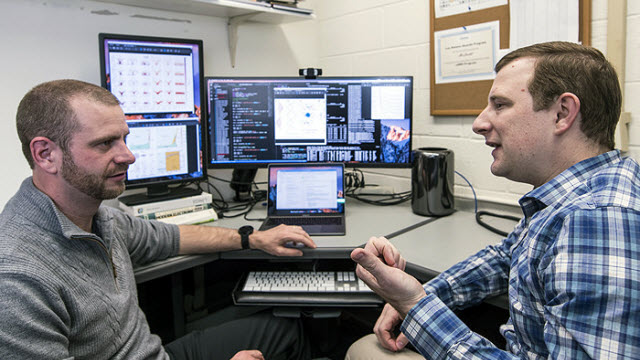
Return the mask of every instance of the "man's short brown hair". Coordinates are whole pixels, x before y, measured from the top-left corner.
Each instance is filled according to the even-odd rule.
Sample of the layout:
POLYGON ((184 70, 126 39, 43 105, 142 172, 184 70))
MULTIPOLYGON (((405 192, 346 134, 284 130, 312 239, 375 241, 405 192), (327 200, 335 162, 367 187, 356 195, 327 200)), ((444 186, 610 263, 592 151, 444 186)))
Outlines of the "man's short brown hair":
POLYGON ((563 93, 567 92, 575 94, 580 100, 580 112, 582 117, 581 130, 588 138, 609 149, 613 149, 615 145, 614 140, 616 126, 620 116, 622 97, 618 77, 613 67, 598 49, 573 43, 557 41, 537 44, 517 49, 503 57, 495 66, 496 73, 515 59, 529 57, 536 59, 534 75, 529 84, 528 89, 533 98, 534 111, 548 109, 555 100, 563 93))
POLYGON ((116 97, 107 90, 99 86, 81 81, 65 79, 46 82, 36 86, 25 95, 19 104, 16 116, 16 124, 18 135, 22 145, 22 150, 32 170, 34 166, 34 161, 31 155, 30 143, 36 136, 42 136, 51 140, 66 151, 72 135, 77 128, 78 124, 75 113, 70 102, 74 97, 82 97, 104 105, 115 106, 120 104, 116 97))

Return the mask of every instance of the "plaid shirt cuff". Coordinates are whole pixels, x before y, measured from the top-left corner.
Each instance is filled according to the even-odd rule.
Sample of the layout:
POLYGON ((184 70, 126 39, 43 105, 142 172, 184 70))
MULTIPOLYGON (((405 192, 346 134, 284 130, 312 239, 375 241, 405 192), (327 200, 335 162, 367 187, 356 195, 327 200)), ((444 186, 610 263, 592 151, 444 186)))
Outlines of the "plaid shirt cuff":
POLYGON ((435 294, 428 292, 426 297, 419 302, 410 310, 401 326, 402 331, 421 354, 432 359, 445 359, 449 350, 456 344, 470 335, 471 331, 435 294))
POLYGON ((445 305, 450 306, 453 297, 450 285, 444 278, 443 276, 437 276, 425 284, 424 285, 425 292, 433 294, 441 300, 445 305))

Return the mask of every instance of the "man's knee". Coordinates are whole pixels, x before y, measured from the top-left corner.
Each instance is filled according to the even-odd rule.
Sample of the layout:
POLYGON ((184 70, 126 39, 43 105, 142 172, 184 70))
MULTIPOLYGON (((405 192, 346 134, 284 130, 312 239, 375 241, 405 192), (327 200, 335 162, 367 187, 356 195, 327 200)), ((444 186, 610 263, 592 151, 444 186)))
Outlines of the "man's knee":
POLYGON ((424 360, 424 357, 417 353, 408 349, 397 352, 390 351, 382 347, 377 340, 374 334, 369 334, 359 339, 350 346, 345 356, 345 360, 383 359, 404 360, 424 360))

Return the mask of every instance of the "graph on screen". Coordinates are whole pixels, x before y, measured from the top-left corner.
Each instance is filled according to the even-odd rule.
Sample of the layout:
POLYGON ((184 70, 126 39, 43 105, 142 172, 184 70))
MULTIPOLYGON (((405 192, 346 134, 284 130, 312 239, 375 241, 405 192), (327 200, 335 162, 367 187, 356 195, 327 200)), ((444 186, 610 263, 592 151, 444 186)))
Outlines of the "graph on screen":
POLYGON ((194 103, 193 70, 192 57, 188 55, 177 55, 111 52, 110 56, 111 68, 111 90, 119 99, 124 112, 128 114, 135 113, 187 112, 193 111, 194 103))
POLYGON ((144 161, 137 161, 129 167, 129 179, 145 178, 151 174, 158 174, 169 175, 177 173, 183 173, 187 171, 187 140, 186 127, 181 125, 175 125, 173 126, 137 127, 130 128, 130 133, 127 139, 127 144, 137 160, 139 159, 144 161))

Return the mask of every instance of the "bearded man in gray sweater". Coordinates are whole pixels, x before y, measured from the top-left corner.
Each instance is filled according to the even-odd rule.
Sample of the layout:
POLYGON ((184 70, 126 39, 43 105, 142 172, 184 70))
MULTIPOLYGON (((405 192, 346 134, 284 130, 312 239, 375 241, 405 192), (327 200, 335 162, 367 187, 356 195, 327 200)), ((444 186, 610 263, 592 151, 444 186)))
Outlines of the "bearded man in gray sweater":
MULTIPOLYGON (((123 192, 127 168, 136 160, 124 142, 129 130, 118 101, 109 91, 95 85, 73 80, 58 80, 38 85, 25 95, 18 108, 16 121, 23 152, 32 170, 32 176, 25 179, 17 193, 9 200, 0 217, 0 359, 219 359, 308 358, 309 349, 303 337, 301 322, 264 315, 237 320, 220 326, 189 334, 163 347, 158 336, 151 334, 144 313, 139 309, 133 266, 163 259, 173 255, 223 251, 241 248, 241 238, 236 230, 217 227, 171 225, 135 218, 101 204, 102 200, 115 198, 123 192)), ((312 248, 316 245, 302 228, 282 226, 268 231, 257 231, 249 236, 249 246, 274 255, 301 256, 301 250, 285 247, 286 242, 294 241, 312 248)))

